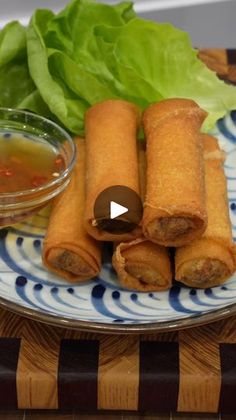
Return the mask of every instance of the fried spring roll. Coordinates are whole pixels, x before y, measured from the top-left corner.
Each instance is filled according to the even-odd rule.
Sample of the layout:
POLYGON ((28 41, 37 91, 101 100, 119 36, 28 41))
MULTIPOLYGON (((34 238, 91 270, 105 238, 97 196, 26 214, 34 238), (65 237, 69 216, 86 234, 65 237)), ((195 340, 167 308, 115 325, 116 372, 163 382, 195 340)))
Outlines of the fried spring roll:
MULTIPOLYGON (((158 291, 165 290, 171 287, 172 279, 171 266, 168 251, 167 249, 154 243, 153 243, 141 236, 141 237, 133 241, 127 242, 123 242, 117 245, 114 252, 112 262, 118 276, 120 282, 125 288, 141 291, 158 291)), ((140 188, 142 197, 145 195, 145 184, 146 168, 144 144, 142 142, 139 147, 140 188)))
POLYGON ((133 241, 119 244, 114 252, 112 262, 118 276, 118 278, 123 287, 139 291, 162 291, 170 288, 172 280, 170 261, 167 249, 143 238, 141 238, 133 241))
POLYGON ((77 154, 77 161, 71 179, 70 183, 66 189, 54 202, 43 247, 43 262, 48 269, 72 282, 79 281, 84 281, 93 278, 99 273, 101 266, 101 245, 88 235, 83 225, 85 198, 85 147, 84 140, 76 138, 77 154))
MULTIPOLYGON (((87 232, 97 240, 110 241, 128 240, 137 237, 141 229, 136 227, 134 221, 127 218, 132 211, 134 215, 136 211, 135 207, 125 214, 117 219, 111 220, 106 208, 102 209, 98 220, 94 214, 94 206, 97 198, 101 192, 110 187, 119 185, 128 187, 139 194, 138 163, 136 137, 140 119, 138 107, 124 100, 107 100, 90 108, 86 114, 85 122, 86 140, 87 171, 86 184, 86 196, 85 225, 87 232), (128 233, 123 233, 123 231, 131 229, 128 233)), ((116 199, 116 196, 110 199, 116 199)))
POLYGON ((203 135, 205 166, 206 199, 208 218, 208 226, 202 237, 183 247, 177 249, 175 257, 175 278, 187 285, 192 287, 205 288, 212 287, 224 283, 228 277, 232 275, 236 268, 236 247, 233 242, 231 224, 229 216, 226 180, 223 167, 224 156, 219 147, 216 139, 208 135, 203 135))
POLYGON ((144 112, 143 121, 147 144, 147 188, 144 206, 143 229, 145 237, 161 245, 178 247, 185 244, 202 235, 207 225, 207 219, 205 201, 203 156, 202 145, 200 138, 200 128, 206 114, 194 101, 186 99, 168 99, 156 104, 152 105, 144 112))

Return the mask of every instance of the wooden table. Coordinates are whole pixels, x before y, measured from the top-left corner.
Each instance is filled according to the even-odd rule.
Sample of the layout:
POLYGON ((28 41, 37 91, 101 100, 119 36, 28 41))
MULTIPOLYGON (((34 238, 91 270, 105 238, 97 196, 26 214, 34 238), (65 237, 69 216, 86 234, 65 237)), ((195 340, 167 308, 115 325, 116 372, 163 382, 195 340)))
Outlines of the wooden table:
POLYGON ((63 411, 65 412, 50 410, 51 411, 33 410, 26 410, 24 411, 16 411, 0 412, 0 420, 235 420, 235 415, 221 414, 223 415, 207 414, 183 414, 179 413, 161 414, 162 413, 156 414, 149 412, 142 414, 131 412, 103 412, 99 414, 94 413, 86 414, 82 412, 76 412, 63 411))
POLYGON ((70 331, 41 324, 20 317, 9 312, 0 311, 0 409, 51 409, 72 410, 121 410, 159 412, 199 412, 218 413, 236 412, 236 317, 231 318, 206 326, 176 332, 137 336, 102 335, 70 331))
MULTIPOLYGON (((61 410, 65 412, 76 410, 88 410, 94 413, 98 410, 110 410, 157 413, 164 412, 220 413, 236 412, 236 317, 231 318, 206 326, 171 333, 136 336, 102 335, 70 331, 48 326, 25 319, 0 309, 0 410, 33 409, 61 410)), ((199 56, 223 78, 232 83, 236 82, 236 50, 201 50, 199 56)), ((37 413, 19 411, 16 418, 35 418, 37 413)), ((118 418, 143 418, 140 416, 117 414, 118 418)), ((151 417, 150 413, 148 418, 169 418, 169 414, 158 417, 151 417)), ((192 418, 175 414, 171 418, 192 418)), ((219 418, 213 414, 208 418, 219 418)), ((115 413, 111 418, 116 419, 115 413)), ((7 419, 5 413, 2 418, 7 419)), ((92 419, 96 418, 93 413, 92 419)))

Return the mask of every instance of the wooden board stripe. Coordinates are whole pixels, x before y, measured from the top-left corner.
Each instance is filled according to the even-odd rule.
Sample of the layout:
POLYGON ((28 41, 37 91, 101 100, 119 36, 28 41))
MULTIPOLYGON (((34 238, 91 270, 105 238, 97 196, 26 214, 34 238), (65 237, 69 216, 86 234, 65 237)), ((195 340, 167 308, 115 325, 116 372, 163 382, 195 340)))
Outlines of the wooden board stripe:
POLYGON ((213 324, 215 333, 217 334, 218 339, 218 343, 236 343, 236 316, 232 317, 230 317, 226 319, 224 319, 213 324))
POLYGON ((57 381, 58 359, 62 330, 58 328, 53 328, 49 326, 33 322, 22 318, 18 318, 18 333, 22 338, 17 371, 17 385, 18 407, 22 409, 28 408, 33 409, 58 409, 57 381))
POLYGON ((58 372, 58 386, 59 408, 64 410, 71 409, 84 409, 97 410, 97 380, 98 368, 99 346, 99 340, 67 340, 63 339, 61 343, 58 372))
MULTIPOLYGON (((180 350, 177 342, 168 342, 158 341, 161 336, 155 336, 155 341, 139 341, 139 337, 97 336, 99 340, 91 339, 62 339, 60 353, 58 348, 57 360, 53 358, 54 370, 59 356, 58 376, 59 408, 66 409, 76 408, 84 409, 89 406, 92 410, 101 409, 111 409, 167 411, 208 412, 216 412, 218 408, 221 374, 222 380, 219 409, 223 412, 235 411, 236 405, 234 397, 236 390, 236 344, 220 343, 221 369, 220 373, 219 344, 220 338, 232 340, 236 339, 233 335, 233 326, 235 326, 235 317, 209 326, 179 332, 180 350)), ((52 328, 35 323, 35 329, 39 334, 38 339, 36 334, 31 334, 30 321, 24 320, 28 328, 22 328, 24 332, 22 342, 26 333, 30 334, 32 343, 25 354, 24 345, 19 353, 20 343, 19 339, 0 338, 0 407, 4 406, 1 401, 4 395, 3 390, 7 389, 11 399, 4 403, 6 408, 16 408, 16 395, 6 387, 5 376, 10 365, 10 378, 14 378, 11 384, 15 383, 18 354, 19 356, 18 369, 21 364, 27 368, 28 372, 21 369, 22 379, 27 385, 28 392, 32 401, 23 403, 26 407, 28 403, 30 408, 38 406, 34 401, 35 397, 41 398, 41 394, 46 395, 44 389, 48 390, 48 382, 51 374, 46 375, 48 365, 50 370, 50 354, 48 359, 41 353, 46 341, 50 339, 45 329, 52 333, 52 328), (25 363, 26 358, 32 359, 27 367, 25 363), (38 375, 38 380, 34 379, 34 373, 38 375), (23 353, 25 361, 20 361, 23 353), (1 382, 5 388, 1 390, 1 382), (35 373, 33 367, 36 363, 35 373)), ((18 387, 18 398, 23 391, 18 387)), ((59 330, 63 335, 67 335, 67 331, 59 330)), ((48 399, 48 406, 51 396, 49 392, 48 399)), ((86 334, 88 338, 95 335, 86 334)))
POLYGON ((112 335, 110 336, 102 335, 100 339, 99 365, 98 374, 98 409, 119 410, 137 410, 138 408, 139 371, 139 336, 133 336, 123 337, 112 335))
POLYGON ((227 53, 228 63, 230 65, 236 65, 236 49, 227 49, 227 53))
POLYGON ((220 78, 224 79, 227 82, 234 84, 236 84, 236 49, 201 49, 198 53, 198 57, 212 70, 216 72, 220 78))
POLYGON ((162 342, 144 341, 140 343, 140 370, 139 393, 139 410, 144 411, 164 411, 168 412, 177 410, 178 391, 179 383, 179 352, 178 343, 172 342, 162 342))
POLYGON ((0 409, 17 409, 17 400, 16 379, 16 375, 17 367, 20 345, 20 339, 16 338, 0 338, 0 409))
POLYGON ((179 331, 180 361, 180 384, 178 400, 178 411, 193 412, 218 412, 220 388, 220 365, 219 346, 217 342, 217 335, 214 329, 214 324, 208 326, 179 331))
POLYGON ((230 344, 220 344, 221 366, 221 374, 222 378, 220 399, 219 410, 224 413, 236 413, 236 344, 230 344))
POLYGON ((236 84, 236 50, 234 49, 229 49, 227 50, 228 68, 227 81, 229 81, 234 84, 236 84))
POLYGON ((227 53, 225 49, 201 49, 198 53, 198 57, 212 70, 216 72, 220 77, 227 78, 228 72, 228 58, 227 53))

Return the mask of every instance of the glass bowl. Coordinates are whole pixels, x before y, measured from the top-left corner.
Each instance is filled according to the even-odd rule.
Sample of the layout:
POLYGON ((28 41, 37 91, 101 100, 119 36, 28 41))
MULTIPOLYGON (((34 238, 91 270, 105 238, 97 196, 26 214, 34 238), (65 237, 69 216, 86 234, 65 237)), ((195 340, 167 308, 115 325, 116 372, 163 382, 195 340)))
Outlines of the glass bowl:
POLYGON ((0 108, 0 137, 7 140, 13 134, 26 137, 28 142, 37 142, 37 140, 46 143, 52 147, 56 154, 60 155, 63 159, 64 163, 63 167, 56 177, 48 182, 34 188, 21 191, 9 192, 0 192, 0 227, 7 226, 18 222, 22 220, 36 212, 41 208, 48 204, 51 200, 64 190, 70 181, 70 176, 75 163, 76 155, 76 147, 70 135, 63 129, 52 121, 32 113, 19 110, 4 108, 0 108))

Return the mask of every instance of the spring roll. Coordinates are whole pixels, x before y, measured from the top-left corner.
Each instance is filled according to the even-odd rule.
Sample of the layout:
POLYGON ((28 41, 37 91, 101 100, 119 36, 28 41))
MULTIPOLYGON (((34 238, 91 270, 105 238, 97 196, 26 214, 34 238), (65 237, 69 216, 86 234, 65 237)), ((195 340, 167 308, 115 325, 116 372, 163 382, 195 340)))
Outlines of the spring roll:
POLYGON ((72 174, 70 183, 64 192, 62 192, 54 202, 43 247, 43 263, 48 269, 71 282, 88 280, 94 277, 100 272, 101 264, 101 244, 96 241, 88 235, 83 225, 85 198, 85 145, 84 140, 76 138, 77 154, 77 161, 74 170, 72 174))
POLYGON ((117 273, 119 281, 123 287, 134 290, 141 291, 162 291, 170 288, 172 280, 170 261, 167 249, 152 242, 144 238, 140 238, 133 241, 120 243, 117 247, 113 255, 112 263, 117 273))
MULTIPOLYGON (((122 242, 116 246, 113 256, 112 261, 113 266, 117 272, 118 278, 123 287, 139 291, 158 291, 165 290, 171 287, 172 279, 171 267, 168 250, 162 246, 153 243, 142 236, 139 238, 129 242, 122 242)), ((140 186, 141 196, 144 197, 145 193, 145 187, 146 165, 145 152, 144 143, 139 143, 139 159, 140 181, 140 186)))
MULTIPOLYGON (((139 212, 135 207, 118 219, 111 220, 106 208, 102 209, 97 220, 94 214, 94 206, 97 198, 101 192, 112 186, 124 186, 128 187, 139 194, 138 163, 136 137, 139 124, 139 110, 135 105, 123 100, 107 100, 90 108, 86 114, 85 122, 87 167, 85 225, 87 232, 97 240, 110 241, 128 240, 137 237, 141 229, 136 224, 136 217, 133 221, 129 216, 132 212, 134 216, 139 212)), ((116 201, 116 197, 110 198, 116 201)))
POLYGON ((202 144, 200 140, 200 127, 207 114, 194 101, 186 99, 168 99, 156 104, 152 105, 144 112, 143 122, 147 143, 147 188, 144 206, 143 229, 145 237, 160 245, 177 247, 185 244, 202 235, 207 225, 207 219, 205 201, 203 156, 202 144))
POLYGON ((231 224, 229 216, 227 193, 227 186, 223 166, 224 156, 218 145, 217 140, 211 136, 207 135, 203 135, 205 167, 206 201, 208 217, 208 226, 205 232, 201 238, 194 241, 190 244, 177 249, 175 256, 175 278, 178 280, 191 287, 206 288, 216 286, 222 284, 232 275, 236 268, 236 247, 233 242, 231 224))

